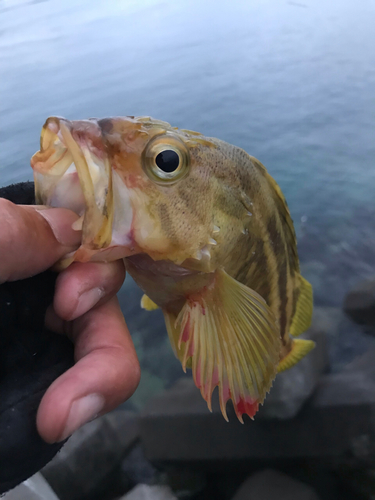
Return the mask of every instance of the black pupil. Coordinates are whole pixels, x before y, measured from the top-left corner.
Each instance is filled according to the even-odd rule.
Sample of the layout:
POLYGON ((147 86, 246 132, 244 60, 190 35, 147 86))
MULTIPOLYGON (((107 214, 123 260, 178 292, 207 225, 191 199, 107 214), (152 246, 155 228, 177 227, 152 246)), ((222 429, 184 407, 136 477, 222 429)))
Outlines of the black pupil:
POLYGON ((175 151, 171 150, 166 150, 161 152, 157 155, 155 160, 158 168, 167 173, 171 173, 175 171, 179 166, 179 156, 175 151))

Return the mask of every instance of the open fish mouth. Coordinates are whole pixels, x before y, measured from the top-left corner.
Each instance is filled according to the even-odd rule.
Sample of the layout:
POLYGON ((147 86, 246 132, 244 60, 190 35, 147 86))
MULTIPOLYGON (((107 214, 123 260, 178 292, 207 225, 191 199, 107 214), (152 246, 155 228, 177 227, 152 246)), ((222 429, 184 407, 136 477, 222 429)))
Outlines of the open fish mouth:
POLYGON ((35 191, 36 203, 54 207, 62 207, 71 209, 81 217, 75 224, 74 229, 82 229, 82 239, 81 246, 70 259, 79 261, 96 260, 114 260, 133 253, 131 237, 132 209, 128 190, 121 179, 112 179, 118 175, 113 171, 105 149, 105 143, 100 126, 96 120, 69 121, 59 117, 49 117, 43 127, 40 142, 40 150, 31 158, 31 165, 34 171, 35 191), (115 205, 120 208, 116 218, 115 205))

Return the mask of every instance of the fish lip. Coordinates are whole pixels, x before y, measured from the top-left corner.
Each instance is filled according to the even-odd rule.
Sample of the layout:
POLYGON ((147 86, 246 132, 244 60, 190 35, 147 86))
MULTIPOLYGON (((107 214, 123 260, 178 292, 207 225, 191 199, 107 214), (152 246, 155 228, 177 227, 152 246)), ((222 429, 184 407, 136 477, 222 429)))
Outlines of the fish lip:
POLYGON ((74 260, 84 261, 91 260, 107 260, 110 253, 120 259, 137 251, 132 230, 133 216, 129 193, 123 190, 119 195, 118 190, 114 189, 112 178, 112 166, 109 160, 101 128, 96 119, 77 121, 71 121, 58 117, 49 117, 44 125, 41 133, 40 150, 31 158, 31 165, 34 171, 36 202, 50 206, 71 208, 82 217, 82 238, 81 245, 74 256, 74 260), (126 198, 125 204, 130 214, 126 215, 126 226, 115 219, 114 196, 118 195, 117 204, 122 203, 121 196, 126 198), (70 201, 69 181, 78 193, 78 186, 82 194, 80 203, 74 204, 74 193, 70 201), (118 241, 113 241, 114 223, 127 233, 118 241), (76 174, 74 179, 67 176, 71 173, 76 174), (64 181, 67 185, 64 189, 64 181))

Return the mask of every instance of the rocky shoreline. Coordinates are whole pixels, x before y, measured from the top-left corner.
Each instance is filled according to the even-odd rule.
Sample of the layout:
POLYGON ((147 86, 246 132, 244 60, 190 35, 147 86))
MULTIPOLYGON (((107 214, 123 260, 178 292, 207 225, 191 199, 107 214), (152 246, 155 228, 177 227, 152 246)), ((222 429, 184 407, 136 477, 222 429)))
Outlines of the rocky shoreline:
MULTIPOLYGON (((233 409, 228 405, 229 424, 222 418, 215 395, 212 415, 190 377, 183 377, 151 399, 140 412, 119 409, 87 425, 75 433, 61 451, 33 480, 47 483, 53 490, 44 500, 171 500, 175 499, 196 500, 334 500, 375 499, 375 381, 374 348, 359 355, 343 369, 332 371, 329 360, 342 325, 347 321, 355 330, 355 325, 345 318, 338 307, 316 307, 313 324, 305 336, 317 341, 317 348, 294 368, 279 375, 264 404, 253 422, 246 418, 243 426, 236 420, 233 409)), ((344 311, 357 319, 359 313, 352 313, 357 299, 357 290, 361 290, 360 310, 372 301, 364 301, 363 289, 372 291, 370 285, 361 285, 347 295, 344 311)), ((6 500, 18 500, 26 496, 17 496, 16 489, 4 496, 6 500)), ((147 396, 147 392, 132 406, 137 407, 147 396)), ((368 324, 361 316, 360 322, 368 324)), ((17 489, 27 487, 25 483, 17 489)))

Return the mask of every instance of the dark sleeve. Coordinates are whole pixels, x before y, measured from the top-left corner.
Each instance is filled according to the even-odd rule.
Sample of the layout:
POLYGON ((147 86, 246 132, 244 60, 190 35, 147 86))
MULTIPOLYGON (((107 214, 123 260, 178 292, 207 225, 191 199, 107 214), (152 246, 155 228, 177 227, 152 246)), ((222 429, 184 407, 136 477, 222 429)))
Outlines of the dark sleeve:
POLYGON ((30 205, 35 203, 34 186, 34 182, 21 182, 23 183, 14 184, 4 187, 0 187, 0 198, 5 198, 14 203, 19 204, 30 205))
MULTIPOLYGON (((36 427, 36 413, 43 395, 51 383, 74 364, 72 344, 67 338, 44 329, 44 318, 47 307, 52 302, 55 284, 55 273, 47 271, 31 278, 10 283, 0 284, 0 494, 12 488, 38 471, 56 454, 64 443, 49 445, 39 437, 36 427)), ((0 188, 0 196, 18 204, 34 204, 34 189, 32 181, 0 188)))

